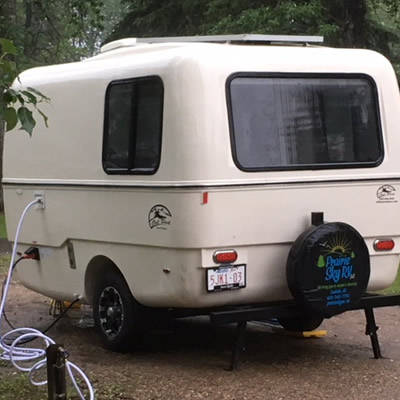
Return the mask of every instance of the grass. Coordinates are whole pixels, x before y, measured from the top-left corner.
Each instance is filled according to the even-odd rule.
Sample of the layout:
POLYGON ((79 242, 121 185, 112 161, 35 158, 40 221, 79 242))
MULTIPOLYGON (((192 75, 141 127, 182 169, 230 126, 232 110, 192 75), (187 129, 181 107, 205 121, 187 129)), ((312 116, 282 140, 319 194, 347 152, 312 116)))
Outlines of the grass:
POLYGON ((388 288, 380 292, 380 293, 388 295, 400 294, 400 268, 395 281, 389 288, 388 288))
POLYGON ((7 235, 5 219, 4 213, 0 213, 0 239, 7 239, 7 235))
POLYGON ((34 400, 44 400, 48 399, 47 392, 47 387, 38 388, 30 384, 26 374, 17 373, 16 375, 10 376, 2 376, 0 380, 0 399, 3 400, 27 399, 34 400))
MULTIPOLYGON (((8 376, 0 376, 0 400, 7 400, 24 399, 35 400, 47 400, 48 398, 47 386, 37 387, 30 384, 27 374, 16 372, 8 376)), ((115 385, 100 385, 100 388, 96 388, 96 400, 112 400, 124 398, 128 399, 132 398, 124 395, 129 388, 119 385, 113 384, 115 385)), ((67 384, 67 391, 68 399, 73 400, 79 400, 80 398, 68 379, 67 384)), ((88 393, 84 389, 85 398, 89 398, 88 393)))
MULTIPOLYGON (((11 260, 11 256, 9 255, 0 255, 0 275, 1 277, 2 273, 6 273, 9 267, 10 262, 11 260)), ((1 400, 1 396, 0 398, 1 400)))

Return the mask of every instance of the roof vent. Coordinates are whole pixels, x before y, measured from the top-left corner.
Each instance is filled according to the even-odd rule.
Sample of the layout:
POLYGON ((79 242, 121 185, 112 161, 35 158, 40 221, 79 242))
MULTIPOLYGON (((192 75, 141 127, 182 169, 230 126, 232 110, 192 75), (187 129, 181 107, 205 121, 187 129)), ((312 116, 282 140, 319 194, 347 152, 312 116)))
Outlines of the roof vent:
POLYGON ((138 42, 136 38, 126 38, 128 39, 124 39, 113 41, 101 47, 100 52, 103 53, 120 48, 127 47, 133 47, 138 45, 138 42))

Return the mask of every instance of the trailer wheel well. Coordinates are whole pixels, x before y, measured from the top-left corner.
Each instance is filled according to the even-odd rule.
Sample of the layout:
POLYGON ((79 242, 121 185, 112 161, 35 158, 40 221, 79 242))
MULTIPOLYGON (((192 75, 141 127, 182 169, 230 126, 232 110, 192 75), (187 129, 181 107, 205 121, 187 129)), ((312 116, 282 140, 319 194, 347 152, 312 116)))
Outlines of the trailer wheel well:
POLYGON ((107 257, 102 255, 98 255, 91 259, 86 269, 85 276, 85 296, 87 300, 91 303, 93 302, 93 298, 95 285, 97 277, 111 270, 125 279, 123 275, 120 270, 114 262, 107 257))

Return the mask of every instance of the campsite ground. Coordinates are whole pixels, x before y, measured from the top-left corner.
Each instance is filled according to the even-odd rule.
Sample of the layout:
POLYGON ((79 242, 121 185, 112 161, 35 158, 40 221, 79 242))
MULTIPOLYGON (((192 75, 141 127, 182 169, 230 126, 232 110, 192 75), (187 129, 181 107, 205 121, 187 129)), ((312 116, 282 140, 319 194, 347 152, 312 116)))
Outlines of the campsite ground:
MULTIPOLYGON (((141 350, 131 354, 115 354, 102 349, 93 328, 90 308, 83 307, 70 311, 50 332, 50 336, 58 342, 64 344, 70 355, 70 360, 78 364, 90 376, 97 393, 97 399, 146 400, 219 399, 242 400, 249 399, 311 399, 361 399, 398 400, 400 377, 400 309, 396 307, 376 311, 376 315, 384 359, 377 360, 371 359, 372 354, 368 337, 364 335, 365 322, 363 312, 350 312, 324 322, 322 329, 327 329, 327 336, 317 339, 307 339, 270 333, 268 328, 258 323, 251 323, 246 336, 246 350, 239 370, 232 372, 226 371, 235 334, 234 326, 229 326, 216 330, 203 318, 177 322, 170 330, 149 334, 141 350)), ((14 326, 32 326, 43 330, 54 320, 49 314, 50 300, 26 289, 17 282, 13 281, 7 306, 7 316, 14 326)), ((13 400, 17 398, 34 400, 47 399, 46 388, 38 389, 29 385, 27 377, 5 363, 0 362, 0 400, 13 400)), ((4 277, 9 256, 5 253, 0 260, 0 277, 4 277)), ((71 389, 69 399, 77 399, 71 389)), ((2 323, 3 334, 7 327, 2 323)), ((3 253, 8 250, 4 244, 3 253)))

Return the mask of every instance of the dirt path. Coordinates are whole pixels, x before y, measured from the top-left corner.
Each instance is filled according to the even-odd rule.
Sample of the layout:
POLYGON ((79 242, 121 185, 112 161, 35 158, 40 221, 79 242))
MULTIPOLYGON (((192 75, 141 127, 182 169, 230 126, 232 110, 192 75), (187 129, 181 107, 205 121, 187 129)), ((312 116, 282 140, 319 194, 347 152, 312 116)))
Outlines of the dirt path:
MULTIPOLYGON (((246 338, 246 351, 243 355, 240 370, 233 372, 226 372, 235 331, 233 326, 214 330, 204 318, 176 323, 173 330, 149 334, 142 350, 134 354, 115 354, 102 349, 92 326, 91 311, 87 306, 73 311, 49 333, 55 340, 64 344, 70 353, 70 360, 79 364, 89 375, 95 386, 104 389, 98 399, 176 400, 183 399, 297 399, 361 399, 398 400, 400 391, 400 311, 398 307, 376 311, 383 354, 388 358, 373 361, 369 340, 364 334, 364 317, 362 312, 351 312, 325 322, 323 328, 328 329, 328 335, 321 339, 303 339, 268 333, 264 326, 254 323, 250 324, 246 338)), ((46 327, 53 319, 48 313, 49 300, 26 289, 14 281, 7 307, 7 314, 12 323, 18 326, 46 327)), ((6 376, 15 372, 11 367, 0 366, 0 374, 6 376)))

